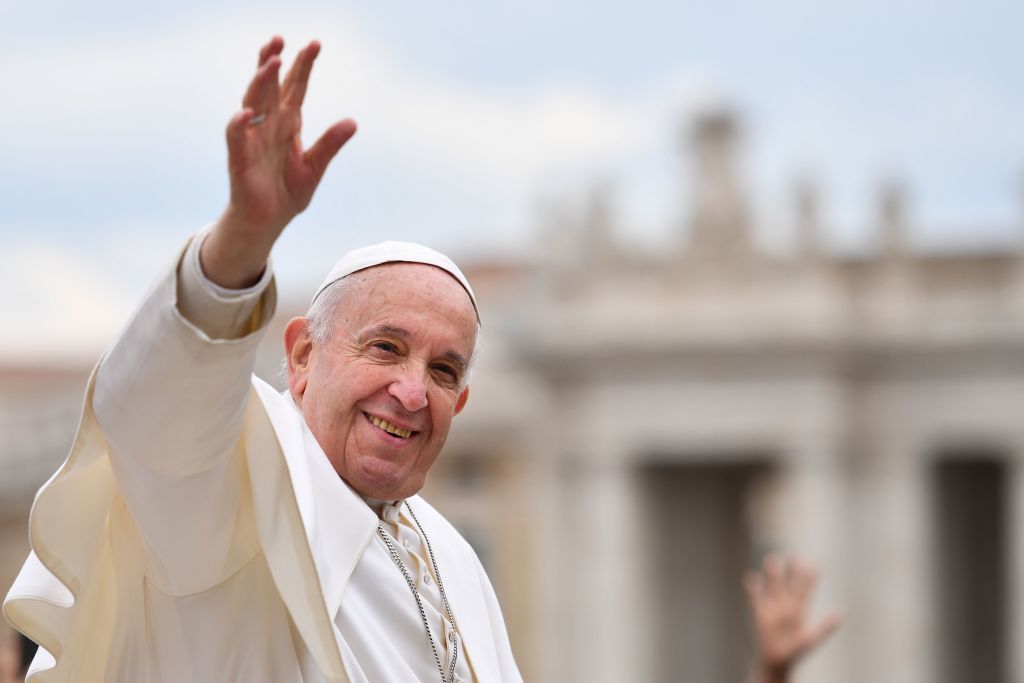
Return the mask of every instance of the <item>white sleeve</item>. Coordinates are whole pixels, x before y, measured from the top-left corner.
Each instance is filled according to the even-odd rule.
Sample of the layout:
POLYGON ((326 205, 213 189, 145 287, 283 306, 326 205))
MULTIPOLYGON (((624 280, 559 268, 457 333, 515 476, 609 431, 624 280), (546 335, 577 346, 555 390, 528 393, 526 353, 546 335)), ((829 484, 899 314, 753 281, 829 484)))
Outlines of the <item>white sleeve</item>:
POLYGON ((248 288, 236 290, 224 288, 209 280, 203 271, 200 260, 200 250, 208 234, 205 230, 192 240, 179 264, 177 286, 177 308, 185 319, 197 327, 212 340, 239 339, 254 331, 253 316, 261 302, 261 298, 272 281, 272 270, 269 264, 256 284, 248 288))
POLYGON ((145 543, 148 576, 165 592, 180 594, 204 589, 224 578, 238 563, 237 532, 244 464, 237 446, 242 428, 257 347, 277 302, 270 269, 255 287, 238 293, 216 292, 198 268, 198 240, 193 240, 175 266, 152 289, 99 367, 93 403, 96 418, 110 446, 112 465, 121 493, 145 543))

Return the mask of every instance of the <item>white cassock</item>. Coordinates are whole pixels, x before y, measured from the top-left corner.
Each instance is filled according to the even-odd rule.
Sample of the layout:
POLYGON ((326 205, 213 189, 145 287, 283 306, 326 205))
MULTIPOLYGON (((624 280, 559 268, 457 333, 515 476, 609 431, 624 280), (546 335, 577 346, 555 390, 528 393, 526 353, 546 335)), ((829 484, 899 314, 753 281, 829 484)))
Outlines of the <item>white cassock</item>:
MULTIPOLYGON (((291 398, 251 376, 257 344, 276 303, 270 270, 253 289, 236 292, 221 291, 200 275, 195 240, 178 263, 155 287, 90 379, 81 424, 69 458, 37 495, 29 523, 33 551, 3 604, 10 623, 42 646, 30 670, 30 683, 66 681, 197 682, 440 681, 440 674, 413 594, 378 533, 378 515, 336 475, 291 398)), ((447 621, 425 542, 404 504, 382 506, 382 525, 421 594, 436 649, 447 671, 457 639, 456 680, 521 681, 493 589, 471 546, 428 504, 416 495, 408 501, 432 548, 456 624, 447 621)))

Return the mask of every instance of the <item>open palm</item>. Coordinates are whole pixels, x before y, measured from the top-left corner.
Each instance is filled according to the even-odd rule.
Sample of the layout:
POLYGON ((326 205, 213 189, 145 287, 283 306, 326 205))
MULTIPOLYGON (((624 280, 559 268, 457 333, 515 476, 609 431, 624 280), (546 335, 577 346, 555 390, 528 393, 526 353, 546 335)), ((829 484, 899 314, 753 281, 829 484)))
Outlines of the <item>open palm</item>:
POLYGON ((230 121, 226 130, 230 187, 230 200, 226 211, 202 247, 201 257, 205 272, 219 285, 236 288, 251 284, 262 270, 273 245, 291 219, 307 207, 331 160, 356 131, 356 124, 349 118, 331 125, 310 148, 304 150, 301 141, 302 107, 313 63, 320 51, 319 42, 311 42, 299 52, 283 81, 278 81, 284 40, 276 36, 260 49, 257 71, 243 96, 243 107, 230 121))
POLYGON ((839 613, 832 612, 815 625, 811 623, 809 617, 809 605, 817 579, 816 571, 804 562, 772 556, 765 560, 762 571, 748 574, 744 582, 753 617, 757 640, 760 680, 773 683, 786 680, 793 665, 804 655, 824 641, 840 625, 839 613))
POLYGON ((319 43, 312 42, 300 51, 283 82, 279 84, 280 56, 284 41, 276 36, 261 49, 258 70, 243 99, 244 109, 229 122, 227 133, 232 206, 241 212, 247 223, 262 226, 282 226, 307 206, 330 160, 355 131, 355 124, 348 118, 331 126, 307 152, 303 150, 300 136, 302 124, 301 109, 313 63, 320 50, 319 43))

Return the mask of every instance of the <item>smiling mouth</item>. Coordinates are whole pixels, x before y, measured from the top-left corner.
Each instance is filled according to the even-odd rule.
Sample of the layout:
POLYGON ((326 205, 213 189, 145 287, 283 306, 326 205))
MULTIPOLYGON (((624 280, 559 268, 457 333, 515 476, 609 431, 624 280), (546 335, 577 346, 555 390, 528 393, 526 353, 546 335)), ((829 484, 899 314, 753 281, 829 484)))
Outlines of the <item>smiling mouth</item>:
POLYGON ((375 426, 393 436, 403 439, 409 439, 415 432, 395 426, 386 421, 370 414, 364 412, 369 421, 375 426))

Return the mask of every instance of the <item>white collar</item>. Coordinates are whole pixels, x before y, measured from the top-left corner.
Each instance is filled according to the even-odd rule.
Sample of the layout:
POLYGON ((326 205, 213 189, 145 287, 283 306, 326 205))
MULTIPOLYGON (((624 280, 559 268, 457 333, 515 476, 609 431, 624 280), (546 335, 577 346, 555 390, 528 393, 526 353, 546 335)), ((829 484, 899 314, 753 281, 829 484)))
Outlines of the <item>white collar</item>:
MULTIPOLYGON (((287 392, 282 392, 281 397, 289 405, 288 440, 294 445, 302 444, 288 461, 294 489, 327 609, 332 619, 337 614, 346 585, 376 526, 377 516, 362 498, 339 477, 308 427, 300 410, 287 392)), ((292 449, 284 448, 286 455, 292 449)))

